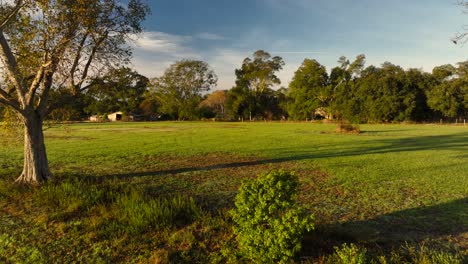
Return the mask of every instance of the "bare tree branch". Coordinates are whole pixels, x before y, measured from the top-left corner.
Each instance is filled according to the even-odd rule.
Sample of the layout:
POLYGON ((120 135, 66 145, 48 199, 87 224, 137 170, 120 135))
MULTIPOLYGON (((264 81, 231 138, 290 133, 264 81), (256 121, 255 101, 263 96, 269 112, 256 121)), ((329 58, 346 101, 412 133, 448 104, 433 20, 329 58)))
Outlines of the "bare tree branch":
POLYGON ((24 0, 18 0, 15 7, 14 8, 3 20, 0 24, 0 31, 3 31, 4 27, 10 23, 10 22, 16 15, 23 6, 24 6, 23 1, 24 0))
POLYGON ((7 75, 10 80, 18 93, 19 101, 24 108, 26 105, 24 86, 23 84, 24 82, 18 69, 16 59, 12 52, 10 47, 2 31, 0 31, 0 58, 5 66, 7 75))
POLYGON ((84 47, 87 39, 89 35, 89 32, 86 32, 80 42, 77 49, 75 58, 71 67, 70 74, 70 83, 71 87, 75 87, 75 71, 76 71, 80 61, 82 54, 81 54, 84 47))
POLYGON ((29 105, 31 105, 33 102, 34 97, 36 92, 39 87, 41 82, 42 82, 44 76, 44 72, 46 68, 50 66, 52 62, 48 62, 48 63, 41 65, 41 66, 33 80, 28 93, 26 96, 26 100, 29 105))
POLYGON ((1 89, 0 90, 0 103, 6 104, 7 105, 13 108, 17 111, 21 113, 23 113, 22 109, 21 108, 18 103, 13 100, 14 99, 9 99, 9 97, 7 93, 1 89))
POLYGON ((93 48, 86 64, 83 71, 80 82, 78 83, 78 87, 81 87, 86 79, 88 75, 89 69, 91 65, 98 50, 104 41, 107 39, 109 32, 105 32, 102 37, 98 40, 93 48))

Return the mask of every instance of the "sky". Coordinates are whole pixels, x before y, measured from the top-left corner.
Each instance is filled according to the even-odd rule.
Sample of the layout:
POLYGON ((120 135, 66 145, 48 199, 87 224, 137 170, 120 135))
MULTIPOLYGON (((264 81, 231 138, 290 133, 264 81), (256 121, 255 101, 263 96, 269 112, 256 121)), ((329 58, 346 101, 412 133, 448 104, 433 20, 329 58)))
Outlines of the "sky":
POLYGON ((345 56, 352 60, 359 54, 366 54, 366 65, 381 65, 385 60, 406 68, 419 68, 430 72, 434 66, 446 64, 454 64, 468 59, 468 45, 454 45, 450 40, 458 32, 462 32, 463 26, 468 24, 468 14, 463 14, 461 7, 456 4, 457 0, 147 0, 152 11, 144 23, 144 31, 133 43, 134 48, 133 67, 142 74, 151 78, 161 76, 166 68, 176 61, 184 59, 206 60, 218 76, 218 89, 230 89, 235 83, 235 69, 240 67, 244 58, 249 57, 257 50, 262 49, 274 56, 281 56, 286 64, 278 75, 282 81, 282 86, 287 86, 294 74, 305 58, 315 59, 330 69, 338 65, 337 61, 340 56, 345 56))

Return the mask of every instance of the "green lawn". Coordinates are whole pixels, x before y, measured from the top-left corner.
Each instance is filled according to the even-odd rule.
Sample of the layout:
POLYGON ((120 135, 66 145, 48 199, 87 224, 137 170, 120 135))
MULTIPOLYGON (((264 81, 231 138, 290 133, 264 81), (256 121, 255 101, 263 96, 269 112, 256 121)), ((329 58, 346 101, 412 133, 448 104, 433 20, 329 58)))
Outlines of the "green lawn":
POLYGON ((367 247, 372 254, 385 254, 406 244, 425 245, 468 253, 468 126, 406 125, 361 125, 362 134, 335 134, 335 124, 287 123, 245 123, 159 122, 153 123, 78 124, 47 129, 45 133, 50 164, 56 180, 40 188, 20 187, 12 183, 21 172, 22 146, 0 141, 0 263, 4 254, 7 261, 28 261, 27 256, 35 256, 30 262, 54 260, 96 262, 170 260, 174 262, 220 262, 228 248, 234 245, 228 211, 233 205, 233 199, 243 179, 252 178, 263 172, 280 168, 296 172, 302 181, 300 200, 316 216, 316 230, 305 237, 301 259, 315 259, 345 242, 367 247), (192 198, 200 208, 201 216, 174 225, 142 231, 137 235, 125 231, 116 212, 120 195, 133 192, 145 193, 144 199, 163 199, 167 197, 192 198), (62 186, 69 182, 79 190, 96 194, 95 201, 85 197, 62 186), (55 201, 67 195, 72 198, 61 203, 55 201))

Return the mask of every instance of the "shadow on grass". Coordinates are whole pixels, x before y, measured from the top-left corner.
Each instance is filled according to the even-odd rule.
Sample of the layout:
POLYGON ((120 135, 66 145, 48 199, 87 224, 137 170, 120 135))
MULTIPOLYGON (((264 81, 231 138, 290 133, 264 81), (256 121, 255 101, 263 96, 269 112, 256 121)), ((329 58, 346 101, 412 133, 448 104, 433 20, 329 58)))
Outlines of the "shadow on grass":
MULTIPOLYGON (((465 157, 468 153, 468 132, 450 135, 426 136, 391 139, 383 139, 372 141, 372 145, 379 145, 370 147, 364 144, 358 145, 346 145, 340 148, 331 145, 327 146, 322 146, 319 151, 316 145, 306 146, 299 150, 292 148, 281 148, 275 149, 259 150, 259 155, 265 152, 276 153, 278 158, 257 159, 245 161, 226 162, 225 160, 219 162, 211 161, 208 165, 200 164, 196 166, 181 167, 172 169, 165 169, 154 171, 141 171, 128 173, 101 175, 109 179, 122 179, 138 177, 157 176, 171 175, 184 173, 210 171, 211 170, 235 168, 243 169, 247 169, 252 166, 281 163, 285 162, 309 160, 315 160, 325 158, 365 155, 376 155, 380 154, 432 150, 454 150, 460 152, 460 157, 465 157), (462 154, 465 150, 466 154, 462 154)), ((434 164, 428 164, 429 167, 434 164)))
POLYGON ((333 246, 339 246, 344 243, 358 243, 366 245, 369 248, 373 248, 384 253, 388 253, 392 250, 408 243, 420 243, 436 239, 444 241, 459 240, 459 246, 462 251, 468 250, 468 242, 466 242, 466 238, 468 231, 468 198, 464 198, 446 203, 440 204, 433 206, 410 209, 400 211, 389 214, 378 216, 373 219, 317 226, 315 231, 307 235, 304 242, 302 255, 314 257, 333 252, 333 246))

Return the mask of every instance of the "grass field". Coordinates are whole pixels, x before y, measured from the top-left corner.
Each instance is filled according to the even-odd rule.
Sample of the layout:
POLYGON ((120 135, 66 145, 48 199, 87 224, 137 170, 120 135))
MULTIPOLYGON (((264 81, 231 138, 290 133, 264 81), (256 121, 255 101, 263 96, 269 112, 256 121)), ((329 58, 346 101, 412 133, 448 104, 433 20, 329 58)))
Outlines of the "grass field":
POLYGON ((228 210, 232 208, 236 192, 243 180, 273 169, 281 169, 297 172, 301 182, 300 201, 315 215, 316 229, 305 237, 300 258, 304 261, 318 261, 343 243, 353 243, 367 248, 369 254, 389 256, 393 253, 412 255, 412 249, 428 248, 467 256, 468 252, 468 126, 406 125, 361 125, 362 134, 337 134, 335 124, 289 123, 242 123, 163 122, 153 123, 78 124, 47 129, 45 133, 47 148, 54 180, 42 187, 23 187, 14 185, 13 180, 21 173, 22 145, 0 140, 0 261, 21 262, 81 262, 187 262, 226 262, 235 247, 228 210))

